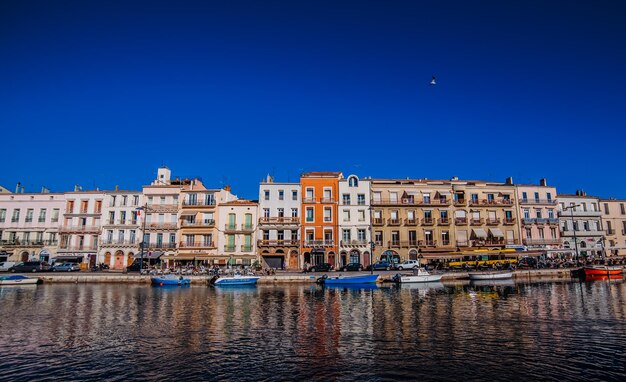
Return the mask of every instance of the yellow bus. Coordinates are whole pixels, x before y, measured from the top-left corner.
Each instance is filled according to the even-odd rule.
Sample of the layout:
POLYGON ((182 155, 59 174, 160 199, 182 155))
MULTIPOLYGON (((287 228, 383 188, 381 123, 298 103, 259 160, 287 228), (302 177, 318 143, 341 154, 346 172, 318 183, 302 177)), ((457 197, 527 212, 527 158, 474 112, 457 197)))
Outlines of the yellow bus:
POLYGON ((454 269, 461 269, 465 267, 471 268, 480 267, 485 267, 494 268, 505 267, 511 264, 516 264, 519 252, 514 249, 505 249, 497 251, 487 250, 468 251, 455 253, 450 253, 450 257, 444 263, 446 267, 454 269))

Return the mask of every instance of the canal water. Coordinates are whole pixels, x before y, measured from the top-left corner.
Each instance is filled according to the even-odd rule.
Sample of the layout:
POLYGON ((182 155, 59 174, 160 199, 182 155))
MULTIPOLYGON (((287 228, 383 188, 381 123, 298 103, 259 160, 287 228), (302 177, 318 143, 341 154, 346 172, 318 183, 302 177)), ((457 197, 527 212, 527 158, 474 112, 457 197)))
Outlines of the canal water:
POLYGON ((588 282, 563 282, 507 283, 496 285, 429 284, 417 287, 323 288, 315 285, 261 286, 250 288, 219 289, 210 287, 158 288, 140 285, 45 285, 0 288, 0 381, 155 381, 178 380, 269 381, 344 381, 440 380, 459 381, 519 380, 566 381, 626 381, 626 284, 620 280, 588 282))

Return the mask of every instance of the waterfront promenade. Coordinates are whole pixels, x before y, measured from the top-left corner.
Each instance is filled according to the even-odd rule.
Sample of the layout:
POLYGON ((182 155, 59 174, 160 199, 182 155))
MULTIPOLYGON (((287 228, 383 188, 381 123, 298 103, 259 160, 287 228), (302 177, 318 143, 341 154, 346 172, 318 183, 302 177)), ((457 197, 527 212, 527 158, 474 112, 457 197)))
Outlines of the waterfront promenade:
MULTIPOLYGON (((52 273, 24 274, 27 276, 40 278, 45 283, 150 283, 151 275, 140 275, 136 273, 101 272, 81 272, 79 273, 52 273)), ((337 275, 341 274, 348 275, 366 274, 370 272, 321 272, 313 273, 291 272, 279 272, 273 275, 261 275, 258 284, 272 284, 315 283, 316 279, 325 274, 337 275)), ((558 269, 540 269, 518 270, 514 271, 514 279, 525 280, 543 278, 571 279, 574 268, 562 268, 558 269)), ((468 279, 468 272, 445 272, 442 281, 451 281, 468 279)), ((184 276, 190 278, 193 285, 204 285, 212 276, 204 275, 184 276)), ((380 275, 379 281, 387 280, 401 271, 381 271, 376 273, 380 275)))

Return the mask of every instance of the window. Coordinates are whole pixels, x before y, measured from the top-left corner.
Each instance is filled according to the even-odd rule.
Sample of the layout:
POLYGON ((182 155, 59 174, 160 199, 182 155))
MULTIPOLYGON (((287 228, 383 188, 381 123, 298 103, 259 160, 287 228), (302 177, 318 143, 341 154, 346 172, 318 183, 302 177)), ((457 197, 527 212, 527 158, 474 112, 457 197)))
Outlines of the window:
POLYGON ((574 231, 578 231, 579 230, 578 227, 578 222, 573 222, 573 229, 574 231))
POLYGON ((268 190, 264 190, 264 200, 269 200, 270 198, 270 191, 268 190))
POLYGON ((381 192, 373 192, 372 195, 372 200, 375 202, 380 202, 381 200, 381 192))
POLYGON ((111 244, 113 240, 113 230, 107 230, 107 235, 106 242, 107 244, 111 244))
POLYGON ((82 202, 81 200, 81 205, 80 212, 83 213, 87 213, 88 211, 88 200, 83 200, 82 202))
POLYGON ((292 230, 291 233, 291 240, 298 240, 298 231, 296 230, 292 230))
POLYGON ((342 204, 345 205, 350 205, 350 195, 348 194, 343 194, 342 197, 342 204))
POLYGON ((212 238, 212 234, 204 234, 203 237, 203 246, 206 247, 211 247, 213 242, 212 238))
POLYGON ((552 209, 548 209, 548 218, 550 219, 554 219, 554 210, 552 209))
POLYGON ((307 188, 306 191, 306 200, 309 201, 313 201, 314 199, 314 189, 312 188, 307 188))
POLYGON ((332 198, 332 190, 328 188, 325 188, 323 192, 324 192, 324 198, 326 201, 330 201, 332 198))
POLYGON ((314 208, 312 207, 306 207, 306 222, 314 222, 314 208))
POLYGON ((298 217, 298 209, 296 208, 292 208, 291 211, 291 217, 296 218, 298 217))
POLYGON ((536 209, 536 217, 537 219, 541 219, 542 217, 542 210, 540 209, 536 209))
POLYGON ((120 230, 118 233, 118 243, 123 243, 124 241, 124 237, 125 235, 124 230, 120 230))
POLYGON ((114 220, 115 218, 115 211, 110 211, 109 214, 109 220, 108 224, 115 224, 114 220))
POLYGON ((284 214, 284 208, 279 208, 277 209, 278 213, 278 217, 284 218, 282 217, 286 216, 284 214))
POLYGON ((349 187, 358 187, 358 179, 355 177, 353 176, 349 178, 349 187))
POLYGON ((350 210, 346 210, 348 209, 344 210, 343 211, 343 221, 345 222, 349 222, 350 220, 350 210))
POLYGON ((522 199, 525 203, 527 200, 527 192, 522 192, 522 199))
POLYGON ((526 231, 526 237, 529 239, 533 238, 532 237, 532 232, 531 228, 527 228, 525 229, 526 231))
POLYGON ((163 205, 165 204, 166 198, 165 196, 161 196, 160 199, 160 204, 163 205))
POLYGON ((121 211, 120 216, 120 222, 121 224, 125 224, 126 218, 126 211, 121 211))
POLYGON ((37 220, 41 223, 45 222, 46 218, 46 216, 47 210, 44 208, 40 210, 39 219, 37 220))
POLYGON ((195 246, 194 245, 195 239, 195 235, 191 234, 192 235, 185 235, 186 241, 186 246, 191 247, 195 246))
POLYGON ((264 241, 269 241, 270 239, 270 237, 269 230, 264 230, 266 231, 262 231, 262 237, 264 241))
POLYGON ((268 208, 264 208, 263 211, 263 217, 265 218, 269 218, 270 216, 270 209, 268 208))
POLYGON ((351 238, 351 230, 349 229, 343 229, 342 232, 342 240, 346 242, 345 244, 347 244, 350 242, 351 238))
POLYGON ((130 230, 129 235, 129 240, 131 244, 135 243, 136 237, 136 231, 134 230, 130 230))
POLYGON ((534 195, 535 201, 538 202, 539 202, 540 198, 539 196, 539 192, 535 192, 534 195))
POLYGON ((375 238, 374 240, 376 245, 382 246, 383 240, 383 232, 381 231, 376 231, 375 234, 375 238))
POLYGON ((544 233, 544 229, 540 228, 538 231, 539 235, 539 239, 543 239, 545 238, 544 233))
POLYGON ((556 239, 557 237, 556 228, 550 228, 551 236, 552 239, 556 239))
POLYGON ((488 202, 493 202, 494 200, 494 194, 490 193, 488 195, 487 193, 487 198, 488 202))
POLYGON ((332 220, 332 211, 331 207, 324 207, 324 222, 331 222, 332 220))
POLYGON ((139 203, 139 197, 138 195, 134 195, 133 198, 133 206, 137 206, 139 203))
POLYGON ((547 195, 547 200, 548 202, 552 202, 552 196, 550 192, 548 192, 547 195))
POLYGON ((56 208, 57 209, 53 209, 53 212, 51 221, 54 222, 58 222, 59 219, 60 209, 56 208))
POLYGON ((357 197, 357 204, 362 206, 365 205, 365 194, 358 194, 357 197))
POLYGON ((392 231, 391 233, 391 237, 392 245, 399 245, 400 239, 399 231, 392 231))
POLYGON ((278 193, 279 196, 279 200, 284 200, 284 190, 279 190, 278 193))
POLYGON ((626 215, 626 209, 624 203, 620 203, 621 214, 624 215, 626 215))
POLYGON ((448 218, 448 211, 446 210, 441 210, 440 213, 440 218, 443 220, 447 220, 448 218))
POLYGON ((170 233, 169 241, 170 245, 170 247, 174 248, 176 241, 176 234, 174 233, 170 233))
POLYGON ((473 202, 477 202, 478 200, 478 194, 471 194, 471 199, 473 202))
POLYGON ((585 231, 589 231, 589 223, 585 221, 584 223, 583 221, 583 230, 585 231))
POLYGON ((127 204, 127 197, 128 196, 124 195, 122 197, 122 206, 126 206, 127 204))
POLYGON ((430 210, 425 210, 424 212, 424 216, 425 220, 432 220, 432 211, 430 210))
POLYGON ((364 222, 365 220, 365 210, 358 210, 358 221, 360 222, 364 222))
POLYGON ((0 209, 0 222, 5 222, 6 218, 6 209, 0 209))
POLYGON ((228 219, 227 228, 232 230, 236 228, 236 214, 234 213, 229 213, 228 215, 228 219))
POLYGON ((443 246, 444 245, 449 245, 450 241, 449 236, 449 232, 447 231, 442 231, 441 236, 443 246))
POLYGON ((12 222, 14 223, 19 221, 20 215, 20 209, 14 209, 11 221, 12 222))
POLYGON ((32 222, 33 218, 34 210, 32 209, 27 209, 27 213, 26 217, 25 222, 32 222))
POLYGON ((431 194, 426 193, 424 194, 423 195, 423 201, 425 204, 429 204, 431 202, 430 195, 431 194))
POLYGON ((604 203, 604 208, 605 214, 609 215, 607 214, 609 214, 609 205, 608 203, 604 203))
POLYGON ((366 242, 366 229, 358 229, 357 232, 357 238, 359 242, 364 243, 366 242))
POLYGON ((530 219, 530 213, 529 209, 524 209, 523 211, 524 219, 530 219))
POLYGON ((298 199, 298 191, 296 190, 292 190, 292 199, 293 201, 297 201, 298 199))

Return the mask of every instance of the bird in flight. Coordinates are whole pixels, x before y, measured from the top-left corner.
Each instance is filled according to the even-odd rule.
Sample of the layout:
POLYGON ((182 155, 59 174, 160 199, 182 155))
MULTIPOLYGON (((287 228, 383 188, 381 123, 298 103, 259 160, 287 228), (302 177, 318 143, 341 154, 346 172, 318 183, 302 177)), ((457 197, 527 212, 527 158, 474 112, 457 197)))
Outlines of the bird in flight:
POLYGON ((431 87, 432 86, 436 85, 436 77, 434 76, 432 76, 432 78, 430 82, 431 87))

